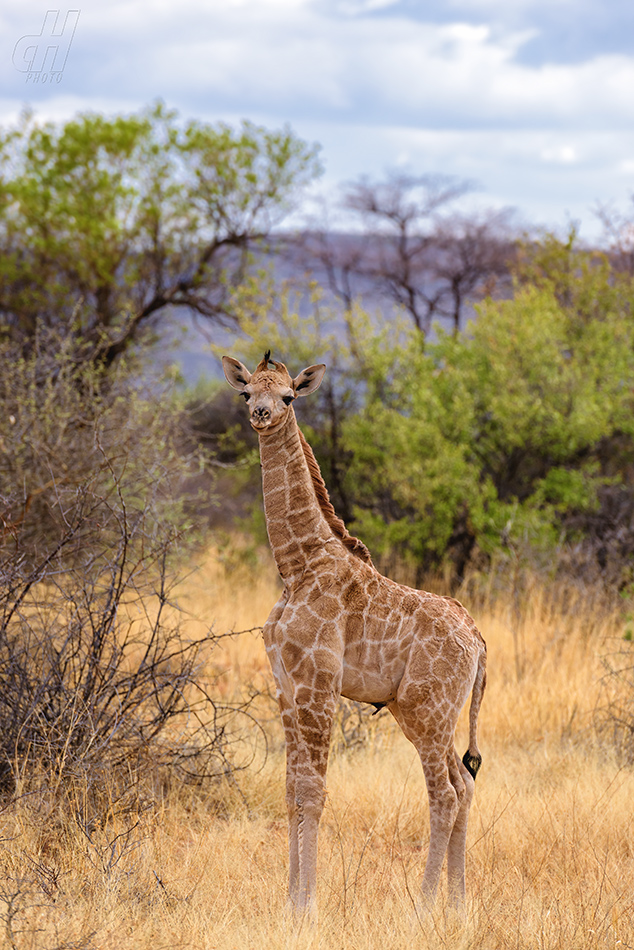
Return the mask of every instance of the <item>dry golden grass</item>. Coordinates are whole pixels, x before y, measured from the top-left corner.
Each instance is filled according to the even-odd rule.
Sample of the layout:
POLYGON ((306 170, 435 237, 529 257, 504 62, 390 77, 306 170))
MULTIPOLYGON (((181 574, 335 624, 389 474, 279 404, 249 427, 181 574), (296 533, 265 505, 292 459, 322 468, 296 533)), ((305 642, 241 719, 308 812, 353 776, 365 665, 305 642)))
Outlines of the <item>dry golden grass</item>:
MULTIPOLYGON (((64 807, 34 808, 26 798, 0 813, 0 940, 14 948, 193 948, 223 950, 294 948, 376 950, 408 948, 534 948, 538 950, 634 947, 634 771, 619 767, 610 750, 600 745, 594 726, 596 708, 604 699, 601 657, 623 633, 618 616, 580 590, 534 586, 528 591, 497 596, 474 588, 463 593, 489 644, 489 684, 479 723, 484 762, 471 815, 468 857, 468 916, 464 922, 447 913, 442 894, 433 916, 418 919, 414 905, 425 859, 428 817, 422 771, 414 751, 384 712, 367 721, 363 746, 333 753, 320 842, 319 925, 295 931, 285 913, 287 860, 283 754, 279 727, 273 718, 268 726, 272 748, 263 768, 239 774, 239 786, 223 789, 220 809, 218 789, 166 788, 121 814, 114 803, 88 837, 71 817, 82 810, 81 795, 64 807)), ((214 617, 217 631, 258 627, 279 593, 274 571, 266 559, 228 574, 211 554, 185 583, 182 593, 193 633, 214 617)), ((214 658, 218 688, 229 697, 246 684, 271 685, 260 635, 253 633, 223 641, 214 658)), ((457 747, 465 746, 465 722, 460 723, 457 747)), ((262 711, 271 715, 271 700, 263 700, 262 711)))

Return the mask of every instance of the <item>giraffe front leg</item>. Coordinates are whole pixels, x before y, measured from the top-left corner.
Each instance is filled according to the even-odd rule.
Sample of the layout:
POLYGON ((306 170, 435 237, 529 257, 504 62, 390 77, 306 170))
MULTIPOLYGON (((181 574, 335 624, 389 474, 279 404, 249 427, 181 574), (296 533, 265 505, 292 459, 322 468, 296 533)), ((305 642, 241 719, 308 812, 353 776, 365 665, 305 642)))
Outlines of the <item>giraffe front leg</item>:
POLYGON ((293 781, 294 785, 292 801, 289 802, 289 825, 291 852, 291 883, 290 896, 297 914, 316 918, 317 854, 319 825, 325 802, 325 783, 332 723, 335 710, 335 696, 329 696, 325 701, 322 696, 319 703, 296 707, 298 731, 297 755, 294 759, 293 781))
POLYGON ((289 883, 288 890, 290 906, 294 908, 297 903, 299 891, 299 833, 298 812, 296 800, 296 781, 297 775, 299 739, 295 712, 292 702, 288 701, 282 692, 278 696, 281 718, 285 734, 286 756, 286 801, 288 821, 289 871, 289 883))
POLYGON ((309 914, 312 918, 316 917, 317 859, 319 825, 325 801, 325 781, 312 778, 308 779, 301 777, 296 784, 295 817, 297 832, 297 846, 298 868, 297 888, 294 897, 294 906, 299 915, 309 914))
POLYGON ((289 902, 294 913, 301 916, 307 913, 311 916, 315 916, 316 884, 316 870, 318 831, 325 798, 324 782, 308 778, 302 770, 298 776, 296 771, 297 757, 293 754, 289 755, 287 745, 287 787, 286 796, 288 819, 289 851, 289 902))
POLYGON ((280 701, 286 741, 286 800, 288 819, 289 867, 289 903, 294 913, 300 917, 308 913, 312 917, 316 916, 316 868, 318 829, 325 798, 325 777, 330 736, 330 724, 326 729, 317 746, 315 734, 311 738, 311 746, 307 744, 306 730, 299 727, 299 722, 306 720, 306 711, 298 710, 289 704, 281 696, 280 701))
POLYGON ((289 901, 292 907, 296 905, 299 892, 299 838, 298 815, 295 790, 296 785, 295 766, 296 755, 294 750, 290 750, 287 738, 287 753, 286 798, 288 821, 289 869, 289 883, 288 887, 289 901))

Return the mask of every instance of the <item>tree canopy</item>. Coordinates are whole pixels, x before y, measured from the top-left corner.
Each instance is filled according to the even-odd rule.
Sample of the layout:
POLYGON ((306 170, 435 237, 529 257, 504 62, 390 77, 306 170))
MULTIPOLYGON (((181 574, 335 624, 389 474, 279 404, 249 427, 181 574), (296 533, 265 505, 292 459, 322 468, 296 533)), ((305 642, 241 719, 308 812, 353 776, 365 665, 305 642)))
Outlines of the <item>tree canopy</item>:
POLYGON ((406 317, 389 321, 373 320, 356 306, 347 313, 344 324, 315 297, 311 315, 299 315, 287 302, 272 320, 273 302, 250 303, 242 325, 246 335, 238 344, 246 359, 259 359, 265 344, 294 371, 309 362, 329 363, 326 379, 305 417, 336 506, 376 555, 399 555, 424 571, 451 562, 460 574, 473 558, 520 549, 551 555, 561 545, 576 549, 576 559, 626 584, 634 550, 634 494, 630 486, 634 456, 634 283, 629 275, 616 273, 605 256, 576 249, 574 243, 548 238, 525 247, 518 263, 514 299, 484 301, 466 332, 455 337, 440 330, 427 342, 406 317))
POLYGON ((62 124, 39 124, 26 112, 17 127, 0 134, 0 322, 13 338, 31 338, 39 326, 76 328, 84 339, 99 340, 107 360, 116 357, 151 319, 168 307, 185 307, 215 321, 231 320, 230 291, 244 273, 248 249, 266 236, 290 208, 297 191, 320 172, 316 148, 300 141, 288 127, 274 132, 245 121, 238 130, 223 123, 179 122, 177 113, 158 103, 136 115, 107 117, 87 113, 62 124))

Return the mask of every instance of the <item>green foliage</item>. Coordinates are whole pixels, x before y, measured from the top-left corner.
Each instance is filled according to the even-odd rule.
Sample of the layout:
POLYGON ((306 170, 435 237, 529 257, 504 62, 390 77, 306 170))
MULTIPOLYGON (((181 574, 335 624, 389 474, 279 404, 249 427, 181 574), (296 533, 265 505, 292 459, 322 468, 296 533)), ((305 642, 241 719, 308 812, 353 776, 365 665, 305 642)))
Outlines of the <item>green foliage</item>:
POLYGON ((398 389, 408 393, 399 404, 386 406, 381 398, 369 401, 360 417, 350 421, 348 431, 353 442, 365 448, 355 455, 354 479, 368 492, 360 507, 372 513, 375 526, 389 545, 398 530, 417 560, 437 561, 463 531, 468 542, 491 554, 502 543, 527 539, 531 545, 551 547, 557 542, 568 514, 592 510, 597 507, 599 487, 607 482, 598 459, 601 443, 618 431, 632 438, 632 382, 634 378, 633 325, 617 314, 604 313, 602 321, 583 321, 561 308, 548 290, 521 289, 513 301, 484 303, 466 338, 440 337, 422 358, 415 350, 398 389), (399 518, 376 520, 371 498, 387 494, 400 511, 399 518))
POLYGON ((30 114, 24 114, 18 127, 0 136, 0 315, 14 336, 31 337, 38 323, 65 327, 67 333, 76 321, 75 307, 82 301, 80 333, 108 341, 110 359, 119 353, 147 320, 167 306, 186 306, 216 320, 226 316, 229 287, 241 278, 250 244, 263 237, 288 209, 296 190, 319 173, 315 150, 296 138, 289 128, 272 132, 247 122, 239 129, 193 121, 182 125, 175 112, 160 103, 135 115, 109 118, 94 114, 81 115, 62 125, 37 125, 30 114))
MULTIPOLYGON (((450 337, 437 330, 436 338, 422 347, 420 334, 399 321, 372 320, 357 307, 338 321, 314 296, 311 313, 301 316, 285 297, 273 318, 270 298, 244 324, 246 336, 236 351, 252 365, 268 347, 295 372, 308 363, 326 361, 330 388, 322 386, 305 418, 336 506, 376 555, 397 553, 420 568, 433 568, 449 559, 460 573, 478 551, 490 556, 508 548, 550 553, 565 541, 583 542, 591 522, 601 522, 600 507, 607 492, 627 493, 634 438, 634 288, 629 278, 614 275, 605 259, 547 239, 532 249, 533 260, 523 259, 514 299, 484 302, 465 335, 450 337)), ((634 543, 620 531, 618 550, 623 563, 634 543)), ((599 527, 596 543, 609 543, 599 527)))
MULTIPOLYGON (((376 350, 374 360, 380 361, 380 340, 374 336, 376 328, 369 316, 356 306, 344 314, 324 304, 320 289, 312 285, 308 300, 287 288, 279 297, 265 275, 261 273, 258 278, 243 286, 233 302, 239 318, 240 334, 235 337, 231 352, 253 369, 268 348, 275 358, 286 363, 291 375, 316 362, 328 362, 328 372, 319 390, 311 399, 301 400, 295 405, 298 416, 319 458, 335 506, 346 520, 352 519, 352 498, 345 484, 345 471, 351 460, 351 450, 343 441, 343 428, 346 418, 359 410, 363 402, 364 374, 379 371, 364 356, 367 346, 376 350)), ((406 327, 398 322, 385 328, 386 338, 395 343, 406 327)), ((227 350, 214 345, 213 350, 219 355, 227 350)))

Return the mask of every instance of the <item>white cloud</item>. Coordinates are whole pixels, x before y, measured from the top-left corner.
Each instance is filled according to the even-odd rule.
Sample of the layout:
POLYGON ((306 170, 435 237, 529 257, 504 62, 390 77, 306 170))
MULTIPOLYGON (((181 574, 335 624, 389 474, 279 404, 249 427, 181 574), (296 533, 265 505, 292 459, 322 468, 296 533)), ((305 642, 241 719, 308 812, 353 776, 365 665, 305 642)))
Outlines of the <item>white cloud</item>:
POLYGON ((475 181, 482 188, 471 196, 474 206, 517 207, 527 222, 563 227, 568 219, 582 221, 582 235, 588 239, 598 235, 601 229, 593 210, 599 202, 623 203, 634 188, 634 130, 624 135, 611 132, 580 132, 572 136, 554 131, 512 130, 432 130, 393 126, 377 131, 376 126, 311 125, 311 133, 324 144, 328 167, 323 189, 333 191, 338 181, 355 178, 358 169, 350 168, 348 157, 352 148, 368 157, 363 170, 373 177, 382 175, 385 169, 397 165, 413 173, 440 172, 475 181), (573 152, 576 160, 567 162, 573 152))
POLYGON ((397 4, 399 0, 341 0, 336 5, 335 9, 339 12, 344 14, 353 16, 371 12, 387 8, 397 4))
POLYGON ((573 164, 578 161, 577 151, 574 146, 568 145, 560 145, 543 149, 540 154, 542 159, 546 162, 551 162, 561 164, 573 164))
MULTIPOLYGON (((64 79, 65 91, 95 93, 146 101, 160 94, 196 100, 204 93, 220 107, 275 112, 290 118, 304 114, 324 119, 349 116, 357 120, 446 127, 482 124, 546 125, 555 123, 605 128, 615 121, 624 124, 634 121, 634 58, 616 55, 597 57, 582 63, 534 67, 518 62, 518 54, 535 31, 495 33, 485 24, 417 22, 388 7, 392 0, 354 0, 358 16, 346 17, 304 0, 183 0, 178 4, 164 0, 131 0, 106 6, 89 0, 83 9, 64 79), (369 15, 376 6, 387 7, 380 17, 369 15)), ((4 88, 29 96, 23 78, 5 62, 0 65, 4 88)), ((36 32, 42 18, 29 1, 31 31, 36 32)), ((19 35, 18 19, 14 18, 16 39, 19 35)), ((28 22, 23 11, 19 23, 28 22)))
MULTIPOLYGON (((417 23, 396 14, 376 17, 332 18, 297 0, 244 0, 203 14, 195 0, 187 0, 179 9, 178 23, 153 15, 146 20, 140 3, 127 4, 120 23, 125 26, 122 42, 133 49, 136 63, 134 86, 145 91, 145 98, 168 86, 182 96, 205 89, 210 97, 232 108, 239 99, 247 109, 319 116, 348 115, 382 123, 395 119, 414 125, 450 126, 483 123, 592 125, 605 129, 610 123, 634 121, 634 59, 616 55, 599 57, 579 64, 532 67, 518 62, 516 55, 532 34, 527 31, 494 35, 486 25, 417 23), (143 42, 143 31, 151 33, 152 42, 143 42), (199 14, 201 20, 194 32, 191 26, 199 14)), ((126 65, 107 51, 117 24, 109 8, 110 40, 100 39, 105 53, 102 80, 114 86, 126 84, 126 65)), ((89 30, 89 18, 82 25, 89 30)))
MULTIPOLYGON (((546 0, 479 0, 473 8, 482 14, 482 22, 426 22, 408 17, 394 0, 175 0, 127 0, 106 5, 96 0, 82 0, 80 19, 62 82, 57 88, 30 88, 11 64, 11 50, 20 36, 40 30, 43 7, 29 0, 0 12, 4 54, 0 59, 0 120, 14 120, 23 102, 31 100, 40 115, 60 119, 86 107, 108 112, 134 110, 160 96, 186 116, 198 115, 209 119, 247 117, 276 126, 288 120, 305 138, 322 141, 330 177, 351 178, 363 172, 376 173, 395 163, 421 170, 445 171, 481 181, 493 201, 529 206, 534 218, 558 208, 588 208, 598 198, 616 197, 609 190, 629 186, 634 158, 634 56, 600 54, 576 63, 526 64, 520 55, 538 27, 507 30, 486 20, 504 9, 541 10, 546 0)), ((562 8, 573 0, 556 0, 562 8)), ((464 0, 454 6, 464 11, 464 0)))

